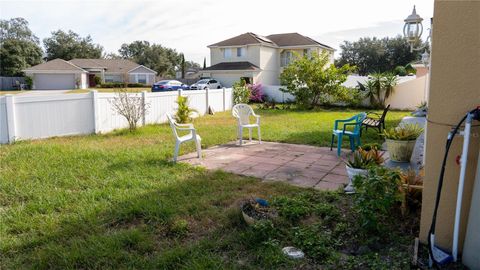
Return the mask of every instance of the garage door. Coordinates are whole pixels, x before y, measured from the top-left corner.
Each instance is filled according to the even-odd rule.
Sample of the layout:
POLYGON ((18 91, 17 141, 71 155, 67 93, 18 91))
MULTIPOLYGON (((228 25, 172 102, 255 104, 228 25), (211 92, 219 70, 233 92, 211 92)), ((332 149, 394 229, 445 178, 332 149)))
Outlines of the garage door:
POLYGON ((75 74, 35 74, 35 86, 36 90, 62 90, 75 89, 75 74))
POLYGON ((236 82, 240 80, 241 74, 220 74, 216 73, 218 74, 212 74, 212 78, 216 79, 217 80, 225 87, 232 87, 232 85, 236 82))

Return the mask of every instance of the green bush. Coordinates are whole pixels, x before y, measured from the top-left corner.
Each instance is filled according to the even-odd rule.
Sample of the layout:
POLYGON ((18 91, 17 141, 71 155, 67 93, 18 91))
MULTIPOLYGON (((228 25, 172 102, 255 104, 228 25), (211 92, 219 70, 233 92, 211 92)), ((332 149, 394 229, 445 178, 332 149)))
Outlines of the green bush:
POLYGON ((179 123, 187 123, 192 121, 192 115, 194 112, 198 112, 198 111, 194 109, 189 107, 188 102, 188 97, 184 96, 178 96, 176 103, 178 104, 178 108, 175 115, 175 120, 179 123))
POLYGON ((248 86, 246 84, 245 80, 241 79, 241 80, 234 83, 233 86, 233 98, 234 104, 247 103, 249 102, 250 96, 250 90, 248 86))
POLYGON ((100 77, 96 75, 95 74, 94 79, 95 85, 97 86, 101 84, 102 84, 102 82, 101 77, 100 77))
POLYGON ((393 207, 402 200, 399 187, 400 183, 400 174, 396 171, 381 167, 377 167, 369 170, 368 176, 364 176, 358 175, 354 178, 353 183, 356 193, 354 197, 354 202, 353 209, 357 214, 361 232, 367 237, 372 237, 385 235, 388 222, 391 221, 393 207))
MULTIPOLYGON (((125 87, 125 84, 126 83, 119 82, 107 82, 109 83, 104 83, 100 84, 99 88, 121 88, 125 87)), ((140 83, 129 83, 127 84, 126 85, 126 87, 133 88, 138 88, 144 87, 148 86, 140 83)))
POLYGON ((406 76, 408 74, 406 68, 402 66, 396 66, 394 70, 394 74, 400 76, 406 76))
POLYGON ((26 75, 25 80, 26 85, 27 83, 28 89, 32 89, 33 83, 33 78, 29 76, 27 76, 26 75))

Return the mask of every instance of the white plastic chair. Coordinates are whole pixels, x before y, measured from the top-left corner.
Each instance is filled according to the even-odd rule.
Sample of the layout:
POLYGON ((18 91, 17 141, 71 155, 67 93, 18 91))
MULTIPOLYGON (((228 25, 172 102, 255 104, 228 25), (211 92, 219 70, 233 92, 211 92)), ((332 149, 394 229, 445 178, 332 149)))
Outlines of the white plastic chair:
POLYGON ((260 144, 261 142, 260 117, 260 116, 255 114, 253 110, 249 105, 245 104, 236 104, 232 109, 232 114, 238 121, 238 137, 240 145, 244 144, 243 143, 243 128, 249 128, 249 137, 250 143, 252 140, 252 128, 257 128, 258 132, 258 140, 260 144), (256 119, 256 123, 250 123, 250 116, 254 116, 256 119))
POLYGON ((167 113, 167 117, 171 127, 176 140, 174 155, 173 161, 176 163, 179 152, 180 144, 190 141, 194 141, 196 145, 197 153, 198 158, 201 159, 201 138, 200 136, 196 134, 196 131, 193 125, 194 124, 180 124, 175 121, 171 115, 167 113), (190 131, 190 133, 185 135, 181 136, 178 135, 177 131, 190 131))

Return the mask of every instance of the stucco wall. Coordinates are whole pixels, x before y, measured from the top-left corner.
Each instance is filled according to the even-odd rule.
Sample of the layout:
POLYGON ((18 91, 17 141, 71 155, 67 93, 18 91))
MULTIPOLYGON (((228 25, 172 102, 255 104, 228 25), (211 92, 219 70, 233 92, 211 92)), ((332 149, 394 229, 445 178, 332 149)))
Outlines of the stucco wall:
POLYGON ((390 104, 392 109, 407 109, 414 110, 421 102, 425 101, 425 91, 426 75, 418 78, 400 83, 394 88, 394 93, 387 99, 386 104, 390 104))
POLYGON ((260 45, 248 45, 250 46, 245 46, 246 50, 246 57, 237 57, 237 53, 236 48, 238 47, 227 47, 232 49, 232 53, 231 58, 224 58, 222 48, 210 48, 211 60, 211 66, 223 62, 236 62, 247 61, 255 65, 260 66, 260 45))
MULTIPOLYGON (((420 234, 421 240, 426 241, 431 221, 442 159, 445 151, 444 147, 447 135, 452 127, 438 123, 454 124, 460 120, 468 111, 480 105, 480 89, 478 85, 480 58, 480 1, 445 1, 435 0, 432 43, 431 76, 429 99, 429 113, 426 134, 425 174, 420 234)), ((461 154, 462 137, 456 139, 451 148, 446 170, 441 202, 437 218, 436 235, 436 243, 447 250, 451 249, 456 197, 459 172, 459 167, 455 161, 456 156, 461 154)), ((463 248, 463 241, 471 198, 471 193, 478 155, 480 129, 476 127, 471 130, 477 136, 473 136, 469 154, 463 202, 463 209, 461 213, 460 240, 459 248, 463 248)))

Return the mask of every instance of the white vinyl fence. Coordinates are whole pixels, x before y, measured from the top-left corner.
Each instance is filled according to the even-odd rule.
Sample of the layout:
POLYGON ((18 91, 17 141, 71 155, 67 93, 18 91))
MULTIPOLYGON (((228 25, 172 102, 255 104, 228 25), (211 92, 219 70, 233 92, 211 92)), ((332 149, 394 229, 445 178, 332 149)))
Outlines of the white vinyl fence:
MULTIPOLYGON (((124 117, 120 115, 113 110, 111 102, 115 97, 115 93, 100 93, 94 91, 84 94, 63 94, 34 96, 24 95, 10 95, 0 96, 0 143, 8 143, 17 140, 34 139, 61 136, 109 132, 115 129, 127 128, 128 124, 124 117)), ((145 92, 131 95, 143 98, 143 103, 148 108, 147 113, 139 125, 167 122, 165 113, 174 113, 177 106, 175 102, 179 94, 189 97, 189 105, 197 110, 202 115, 208 112, 209 107, 216 111, 223 111, 230 110, 233 105, 232 89, 225 89, 164 92, 151 93, 145 92)))

